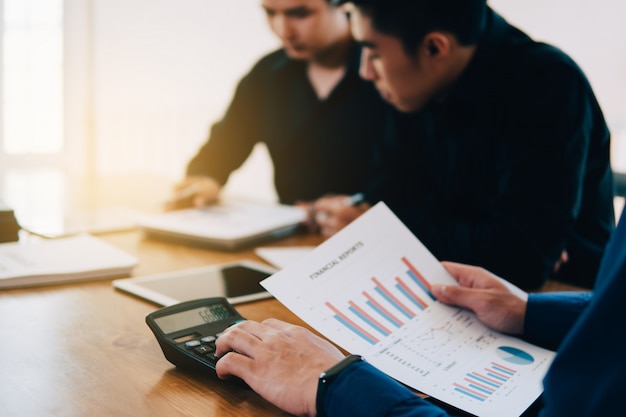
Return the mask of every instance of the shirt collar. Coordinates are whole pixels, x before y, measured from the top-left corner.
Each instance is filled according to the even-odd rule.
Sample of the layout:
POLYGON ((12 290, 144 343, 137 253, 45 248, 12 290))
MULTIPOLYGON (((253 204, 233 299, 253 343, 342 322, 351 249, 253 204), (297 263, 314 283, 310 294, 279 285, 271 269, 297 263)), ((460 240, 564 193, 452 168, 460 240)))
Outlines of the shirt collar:
MULTIPOLYGON (((305 61, 292 59, 286 53, 283 48, 281 51, 281 56, 276 61, 273 66, 273 71, 277 73, 284 71, 300 71, 306 68, 305 61)), ((354 73, 358 74, 360 65, 361 51, 361 47, 356 42, 352 42, 348 56, 348 60, 347 73, 354 73)))

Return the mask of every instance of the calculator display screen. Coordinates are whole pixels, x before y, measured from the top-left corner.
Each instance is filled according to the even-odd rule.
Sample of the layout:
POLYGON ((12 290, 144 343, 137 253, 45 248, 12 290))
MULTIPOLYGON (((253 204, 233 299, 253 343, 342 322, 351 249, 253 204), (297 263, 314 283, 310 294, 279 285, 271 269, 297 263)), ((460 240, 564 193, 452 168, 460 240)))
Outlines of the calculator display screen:
POLYGON ((218 303, 161 317, 155 318, 154 321, 165 334, 171 333, 204 324, 216 322, 231 317, 235 317, 224 305, 218 303))

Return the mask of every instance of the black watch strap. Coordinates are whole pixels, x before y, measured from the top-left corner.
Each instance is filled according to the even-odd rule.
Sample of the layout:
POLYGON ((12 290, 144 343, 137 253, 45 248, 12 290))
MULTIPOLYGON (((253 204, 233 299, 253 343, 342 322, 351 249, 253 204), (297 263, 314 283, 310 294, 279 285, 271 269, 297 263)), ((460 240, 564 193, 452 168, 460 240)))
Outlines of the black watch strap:
POLYGON ((320 374, 316 398, 316 403, 317 417, 327 417, 324 406, 325 397, 328 386, 332 383, 343 370, 354 363, 364 360, 361 355, 351 355, 346 357, 336 364, 324 372, 320 374))

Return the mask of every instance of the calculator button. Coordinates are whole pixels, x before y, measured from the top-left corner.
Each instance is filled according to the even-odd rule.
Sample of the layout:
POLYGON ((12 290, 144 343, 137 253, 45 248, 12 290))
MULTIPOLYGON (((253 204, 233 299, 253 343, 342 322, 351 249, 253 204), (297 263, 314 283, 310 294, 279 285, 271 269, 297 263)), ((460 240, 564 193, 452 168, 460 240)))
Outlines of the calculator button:
POLYGON ((211 362, 215 363, 217 362, 219 358, 215 355, 215 352, 211 352, 213 353, 209 353, 205 356, 207 360, 211 361, 211 362))
POLYGON ((193 340, 186 342, 185 345, 186 348, 190 349, 201 345, 201 342, 198 340, 193 340))
POLYGON ((203 343, 208 343, 215 342, 216 338, 215 336, 207 336, 202 338, 199 340, 203 343))
POLYGON ((213 354, 214 353, 214 349, 207 345, 201 345, 199 346, 194 348, 193 350, 197 353, 201 355, 209 354, 213 354))

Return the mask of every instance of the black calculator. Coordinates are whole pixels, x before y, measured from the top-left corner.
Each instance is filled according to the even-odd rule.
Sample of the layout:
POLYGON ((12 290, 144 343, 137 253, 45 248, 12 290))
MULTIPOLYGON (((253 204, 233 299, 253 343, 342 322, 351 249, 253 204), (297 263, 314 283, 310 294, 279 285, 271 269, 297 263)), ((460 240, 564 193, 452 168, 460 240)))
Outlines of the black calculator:
POLYGON ((241 321, 245 320, 224 297, 216 297, 189 301, 162 308, 151 313, 146 316, 146 322, 154 334, 167 360, 178 367, 195 370, 202 370, 211 369, 213 373, 218 359, 215 355, 215 342, 225 329, 241 321))

